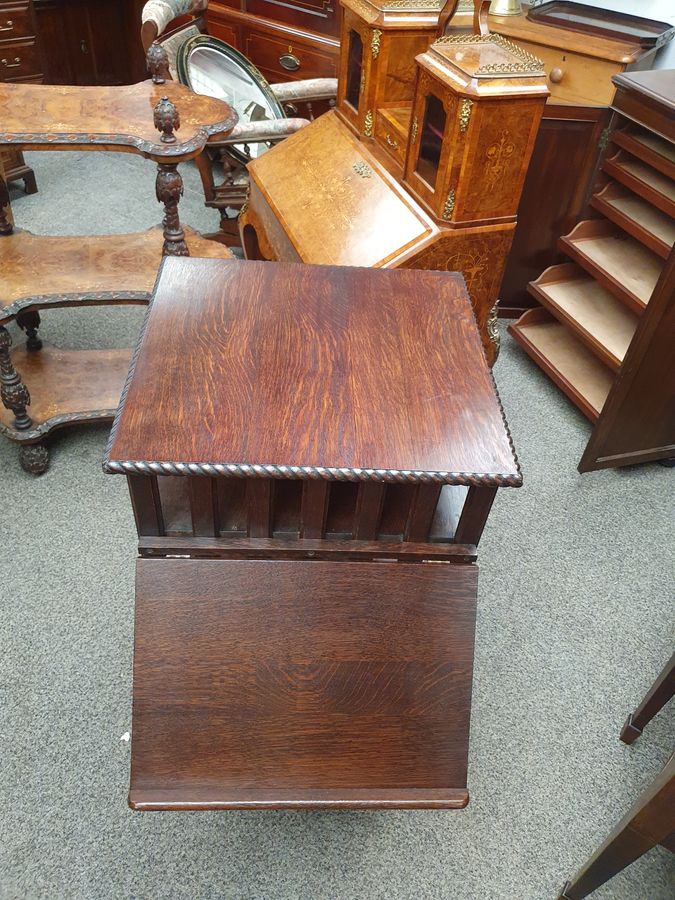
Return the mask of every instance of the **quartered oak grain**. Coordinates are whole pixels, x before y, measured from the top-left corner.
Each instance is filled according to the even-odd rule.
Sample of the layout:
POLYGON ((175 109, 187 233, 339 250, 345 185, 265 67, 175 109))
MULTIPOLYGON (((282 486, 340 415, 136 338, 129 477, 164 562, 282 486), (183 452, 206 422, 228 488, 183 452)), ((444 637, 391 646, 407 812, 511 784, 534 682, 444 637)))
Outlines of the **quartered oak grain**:
POLYGON ((380 270, 251 262, 169 259, 163 263, 141 350, 108 456, 111 461, 150 461, 399 470, 421 473, 474 473, 520 477, 461 276, 450 273, 414 270, 380 270))
POLYGON ((249 805, 397 805, 458 807, 465 804, 477 570, 475 566, 246 560, 140 559, 137 568, 131 804, 139 808, 213 808, 249 805))

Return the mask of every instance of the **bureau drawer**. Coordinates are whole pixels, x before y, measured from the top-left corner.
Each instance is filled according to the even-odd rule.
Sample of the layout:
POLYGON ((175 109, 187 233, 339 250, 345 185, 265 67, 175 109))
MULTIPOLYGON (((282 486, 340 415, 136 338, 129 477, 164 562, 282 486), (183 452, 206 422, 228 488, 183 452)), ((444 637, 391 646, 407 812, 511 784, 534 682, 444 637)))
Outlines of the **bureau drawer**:
POLYGON ((0 43, 17 39, 34 36, 34 28, 28 0, 24 2, 0 3, 0 43))
POLYGON ((337 53, 333 54, 295 43, 292 39, 285 40, 274 38, 254 31, 250 31, 244 35, 245 55, 251 59, 254 64, 271 77, 273 82, 279 82, 320 77, 335 77, 337 73, 337 53))
POLYGON ((25 41, 0 44, 0 81, 11 81, 25 78, 41 72, 41 62, 35 39, 31 38, 25 41))
POLYGON ((543 60, 547 77, 547 85, 551 94, 548 102, 577 105, 606 106, 611 105, 615 92, 615 88, 611 80, 612 76, 623 71, 624 66, 620 63, 587 56, 520 40, 516 44, 543 60))
POLYGON ((402 167, 405 162, 406 142, 407 136, 398 129, 391 120, 387 110, 378 110, 376 117, 374 136, 379 145, 385 149, 402 167))

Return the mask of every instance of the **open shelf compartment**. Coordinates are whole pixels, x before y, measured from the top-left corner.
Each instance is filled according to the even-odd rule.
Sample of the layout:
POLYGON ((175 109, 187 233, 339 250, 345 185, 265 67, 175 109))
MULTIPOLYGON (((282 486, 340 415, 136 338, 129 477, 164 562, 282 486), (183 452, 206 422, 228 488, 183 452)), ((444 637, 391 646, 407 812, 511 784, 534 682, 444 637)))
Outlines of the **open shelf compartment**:
POLYGON ((536 308, 526 312, 517 322, 508 327, 509 332, 519 344, 537 364, 593 423, 597 420, 613 383, 613 374, 567 327, 557 320, 545 309, 536 308))
POLYGON ((560 248, 621 301, 638 314, 644 310, 651 296, 662 269, 662 260, 643 245, 612 223, 604 219, 583 220, 566 236, 560 239, 560 248))
POLYGON ((591 198, 591 206, 662 258, 666 259, 675 241, 675 220, 654 207, 641 197, 619 183, 612 181, 591 198))
POLYGON ((619 369, 636 329, 639 319, 608 291, 575 264, 569 263, 550 267, 535 281, 528 286, 528 291, 559 320, 570 327, 581 340, 606 364, 615 370, 619 369))

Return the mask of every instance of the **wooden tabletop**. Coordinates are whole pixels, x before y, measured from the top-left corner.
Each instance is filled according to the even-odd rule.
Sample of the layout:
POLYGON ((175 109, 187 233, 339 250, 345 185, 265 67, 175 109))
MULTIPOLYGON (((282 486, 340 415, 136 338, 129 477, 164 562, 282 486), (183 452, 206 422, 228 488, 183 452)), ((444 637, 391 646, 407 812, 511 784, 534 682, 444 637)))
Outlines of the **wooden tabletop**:
POLYGON ((519 486, 521 477, 461 275, 453 273, 172 258, 164 260, 147 320, 113 429, 104 467, 108 472, 217 475, 243 477, 312 478, 519 486))
POLYGON ((27 149, 63 148, 136 152, 152 159, 178 161, 196 156, 209 140, 225 137, 236 124, 237 116, 233 109, 223 101, 197 94, 177 82, 170 81, 160 85, 146 81, 130 86, 73 86, 0 83, 0 145, 17 145, 27 149), (180 117, 180 127, 175 131, 176 143, 163 143, 153 121, 153 110, 162 97, 167 97, 174 103, 180 117))

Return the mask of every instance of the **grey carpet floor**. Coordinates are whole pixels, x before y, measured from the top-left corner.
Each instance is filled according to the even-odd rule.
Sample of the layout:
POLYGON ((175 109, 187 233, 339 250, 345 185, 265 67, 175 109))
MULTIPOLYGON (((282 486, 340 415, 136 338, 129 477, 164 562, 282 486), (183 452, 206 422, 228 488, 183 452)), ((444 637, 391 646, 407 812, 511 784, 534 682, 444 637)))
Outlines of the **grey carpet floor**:
MULTIPOLYGON (((123 478, 101 474, 106 427, 71 430, 54 439, 51 470, 38 480, 21 472, 15 447, 1 439, 1 726, 0 897, 7 898, 205 898, 292 900, 403 898, 459 900, 548 900, 585 859, 665 762, 673 746, 673 713, 665 709, 632 749, 617 740, 621 725, 673 650, 673 471, 654 465, 580 476, 575 469, 590 431, 587 422, 505 335, 495 373, 526 479, 523 489, 501 491, 482 544, 470 773, 471 804, 462 812, 277 812, 137 814, 126 808, 130 744, 120 739, 130 728, 135 530, 123 478)), ((102 233, 147 227, 159 221, 152 164, 127 155, 31 153, 41 192, 31 197, 12 192, 16 223, 41 233, 102 233)), ((143 315, 140 308, 47 311, 43 317, 42 337, 64 347, 133 345, 143 315)), ((598 900, 673 900, 672 864, 666 851, 656 849, 596 893, 598 900)), ((196 172, 188 167, 181 215, 194 227, 215 230, 217 216, 204 208, 196 172)))

